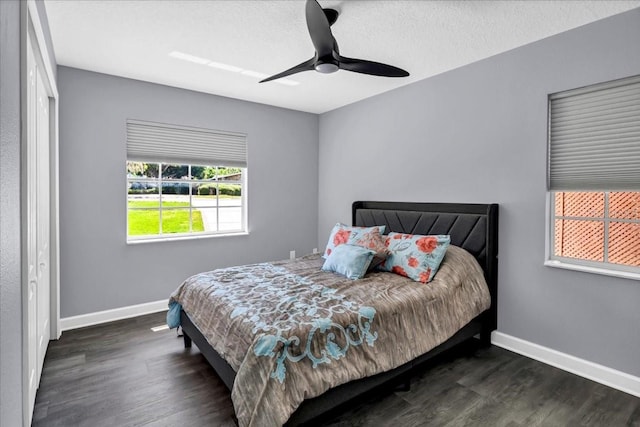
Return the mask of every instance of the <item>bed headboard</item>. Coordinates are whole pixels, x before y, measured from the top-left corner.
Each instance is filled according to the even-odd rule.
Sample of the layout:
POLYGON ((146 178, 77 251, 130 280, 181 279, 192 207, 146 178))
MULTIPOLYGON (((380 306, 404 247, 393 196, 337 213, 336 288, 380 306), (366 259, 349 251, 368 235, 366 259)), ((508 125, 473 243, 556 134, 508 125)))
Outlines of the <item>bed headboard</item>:
POLYGON ((444 234, 451 236, 451 244, 464 248, 476 258, 484 271, 486 280, 491 294, 492 304, 489 313, 492 329, 497 328, 497 291, 498 257, 498 218, 499 208, 498 204, 421 203, 357 201, 352 204, 352 224, 356 226, 363 226, 386 225, 386 232, 394 232, 425 235, 444 234))

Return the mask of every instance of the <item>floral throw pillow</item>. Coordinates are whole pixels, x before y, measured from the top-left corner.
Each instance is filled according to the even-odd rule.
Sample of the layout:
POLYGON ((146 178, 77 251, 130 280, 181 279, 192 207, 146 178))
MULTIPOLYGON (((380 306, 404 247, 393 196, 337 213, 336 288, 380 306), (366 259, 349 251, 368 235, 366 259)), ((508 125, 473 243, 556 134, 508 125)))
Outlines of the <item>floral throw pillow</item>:
POLYGON ((349 244, 361 246, 373 250, 377 253, 380 247, 379 243, 375 248, 369 246, 374 244, 375 241, 383 242, 381 235, 385 230, 386 226, 363 227, 349 226, 339 223, 337 223, 332 229, 323 257, 326 259, 336 247, 342 244, 349 244))
POLYGON ((427 283, 431 281, 435 275, 450 244, 450 236, 446 235, 436 235, 430 236, 395 233, 390 233, 386 238, 386 244, 390 253, 386 260, 379 268, 385 271, 389 271, 404 276, 408 277, 415 281, 423 283, 427 283))
MULTIPOLYGON (((374 231, 360 235, 357 233, 349 240, 348 244, 359 246, 371 250, 375 252, 373 259, 369 267, 368 271, 372 271, 386 260, 389 254, 389 252, 386 246, 384 236, 374 230, 374 231)), ((386 226, 382 226, 384 230, 386 226)))

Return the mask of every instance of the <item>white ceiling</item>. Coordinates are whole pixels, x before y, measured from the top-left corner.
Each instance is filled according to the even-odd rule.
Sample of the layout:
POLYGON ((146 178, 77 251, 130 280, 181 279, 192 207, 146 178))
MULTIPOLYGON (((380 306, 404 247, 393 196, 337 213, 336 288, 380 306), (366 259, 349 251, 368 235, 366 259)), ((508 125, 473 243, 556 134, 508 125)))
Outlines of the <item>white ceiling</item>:
POLYGON ((640 1, 398 1, 319 0, 320 6, 336 8, 341 14, 332 29, 342 55, 396 65, 412 73, 408 78, 383 78, 342 71, 327 75, 311 71, 289 76, 299 85, 291 86, 273 82, 258 84, 261 78, 170 57, 174 51, 268 75, 276 74, 313 56, 314 51, 306 26, 304 0, 260 1, 76 0, 45 0, 57 63, 62 65, 314 113, 322 113, 357 101, 621 12, 640 7, 640 1))

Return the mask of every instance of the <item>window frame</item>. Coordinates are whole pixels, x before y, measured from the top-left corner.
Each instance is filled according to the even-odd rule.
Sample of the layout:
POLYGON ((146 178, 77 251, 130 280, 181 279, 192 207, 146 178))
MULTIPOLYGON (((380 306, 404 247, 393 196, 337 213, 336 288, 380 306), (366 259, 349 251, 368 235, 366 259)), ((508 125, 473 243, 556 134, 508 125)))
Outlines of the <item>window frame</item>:
MULTIPOLYGON (((547 212, 545 224, 546 231, 545 254, 544 266, 609 276, 636 280, 640 280, 640 267, 629 266, 596 261, 586 260, 555 255, 555 195, 556 191, 547 191, 546 206, 546 212, 547 212)), ((608 193, 615 190, 597 190, 605 193, 605 200, 604 213, 602 218, 588 217, 575 217, 579 219, 597 220, 604 222, 604 250, 605 260, 607 254, 609 233, 608 228, 609 222, 619 222, 634 223, 640 225, 640 219, 635 220, 612 218, 608 217, 609 208, 608 193)), ((573 219, 574 217, 567 217, 573 219)))
MULTIPOLYGON (((603 222, 603 260, 607 260, 609 241, 609 223, 614 222, 639 223, 640 218, 629 219, 609 218, 609 193, 623 191, 640 192, 638 168, 633 166, 640 160, 640 151, 638 146, 629 151, 629 142, 635 142, 638 135, 636 130, 640 124, 638 117, 631 112, 640 93, 640 74, 628 77, 549 94, 547 101, 547 174, 545 228, 545 256, 544 265, 548 266, 630 279, 640 280, 640 267, 565 257, 555 255, 555 193, 594 191, 605 193, 605 207, 602 218, 596 218, 603 222), (585 125, 596 133, 585 135, 585 125), (592 138, 599 134, 598 143, 592 138), (613 129, 624 129, 621 132, 613 129), (598 120, 592 121, 598 115, 598 120), (620 170, 620 164, 625 166, 620 170)), ((588 220, 593 217, 583 217, 588 220)))
MULTIPOLYGON (((134 160, 126 158, 125 165, 129 162, 153 163, 158 165, 158 177, 154 178, 125 176, 125 217, 126 226, 125 231, 127 244, 133 244, 166 241, 188 240, 205 238, 249 235, 247 198, 248 167, 240 167, 242 174, 241 180, 232 184, 240 185, 241 191, 240 200, 241 228, 237 230, 219 230, 219 207, 216 203, 216 217, 217 222, 216 231, 193 231, 193 188, 192 184, 213 183, 223 183, 225 181, 193 179, 184 180, 174 179, 162 180, 162 165, 188 165, 188 173, 191 178, 191 167, 196 166, 201 166, 218 168, 223 167, 237 167, 218 164, 214 165, 203 165, 188 163, 182 161, 168 162, 134 160), (157 210, 159 214, 159 234, 129 235, 129 186, 130 182, 151 182, 158 185, 158 208, 137 208, 133 210, 157 210), (162 189, 164 184, 184 182, 190 186, 189 197, 189 206, 184 208, 162 207, 162 189), (162 210, 189 210, 189 232, 177 233, 162 233, 162 210)), ((217 191, 215 200, 219 200, 219 192, 217 191)))

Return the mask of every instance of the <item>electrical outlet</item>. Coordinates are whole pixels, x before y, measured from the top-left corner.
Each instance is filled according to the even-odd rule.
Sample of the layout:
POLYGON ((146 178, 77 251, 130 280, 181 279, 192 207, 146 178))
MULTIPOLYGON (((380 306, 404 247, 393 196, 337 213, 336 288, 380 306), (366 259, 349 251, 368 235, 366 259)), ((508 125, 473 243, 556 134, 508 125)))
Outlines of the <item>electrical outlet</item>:
POLYGON ((290 259, 295 259, 296 255, 296 251, 295 250, 291 250, 290 253, 290 259))
POLYGON ((317 254, 318 252, 318 248, 313 248, 312 252, 313 254, 317 254))

